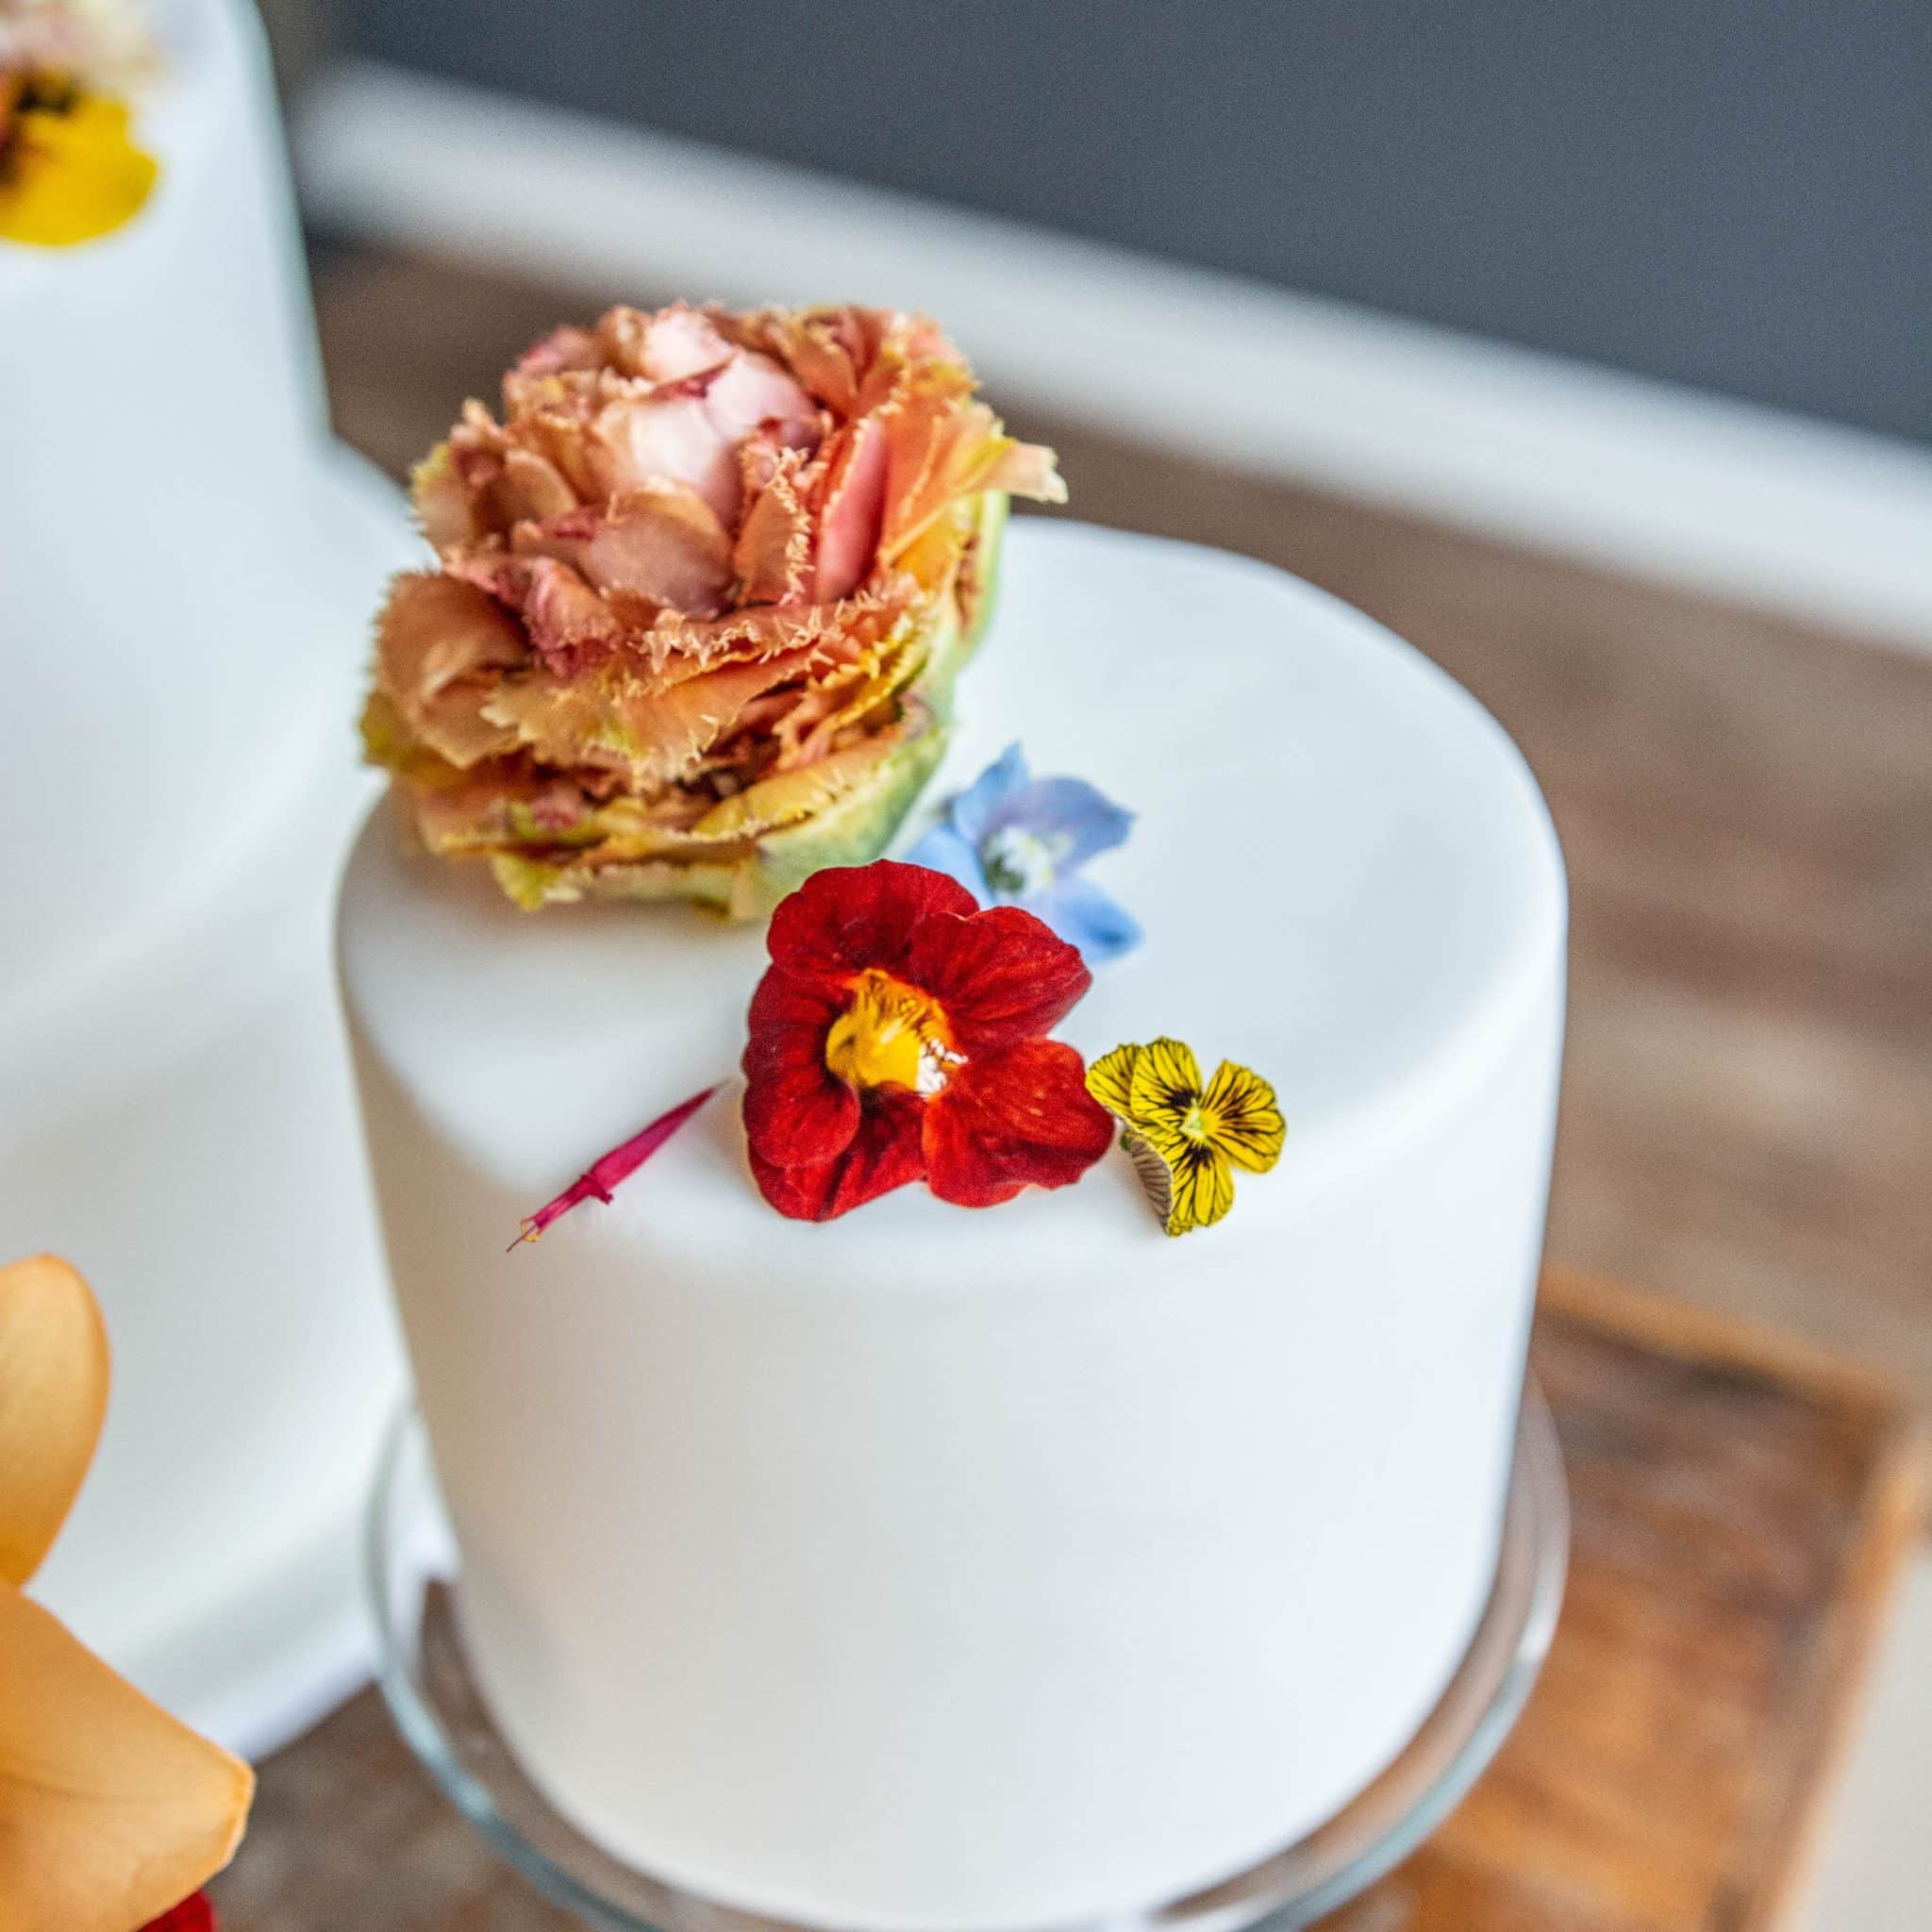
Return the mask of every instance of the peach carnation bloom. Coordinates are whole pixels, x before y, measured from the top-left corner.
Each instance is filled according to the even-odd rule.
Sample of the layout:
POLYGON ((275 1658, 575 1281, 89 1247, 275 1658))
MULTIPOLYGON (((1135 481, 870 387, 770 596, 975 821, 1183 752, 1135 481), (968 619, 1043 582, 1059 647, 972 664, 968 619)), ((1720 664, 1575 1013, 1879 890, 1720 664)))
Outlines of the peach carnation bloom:
POLYGON ((1008 494, 1064 498, 1050 451, 1014 441, 975 393, 971 369, 933 324, 913 315, 856 308, 733 313, 677 305, 652 313, 614 308, 592 328, 562 327, 534 345, 504 378, 501 420, 475 401, 414 476, 414 502, 440 567, 399 576, 379 622, 375 688, 363 719, 368 752, 408 790, 422 838, 438 854, 488 858, 509 896, 527 907, 595 893, 696 898, 740 916, 758 916, 818 866, 875 856, 939 760, 953 678, 983 625, 1008 494))

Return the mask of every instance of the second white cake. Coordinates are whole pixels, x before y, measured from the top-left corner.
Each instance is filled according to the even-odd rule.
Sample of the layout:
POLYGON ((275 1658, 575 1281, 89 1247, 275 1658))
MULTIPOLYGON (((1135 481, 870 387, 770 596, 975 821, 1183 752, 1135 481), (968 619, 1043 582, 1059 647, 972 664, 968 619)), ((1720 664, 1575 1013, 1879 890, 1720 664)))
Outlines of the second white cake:
POLYGON ((1169 1241, 1117 1153, 1074 1188, 974 1213, 907 1188, 824 1227, 774 1215, 748 1178, 735 1081, 607 1206, 585 1206, 533 1247, 504 1253, 523 1216, 658 1111, 736 1068, 764 937, 685 909, 604 906, 521 915, 479 874, 407 853, 397 813, 377 814, 351 863, 340 921, 341 969, 395 1278, 437 1464, 462 1552, 464 1632, 492 1707, 526 1768, 565 1813, 621 1857, 722 1901, 826 1926, 1017 1929, 1150 1906, 1232 1874, 1331 1815, 1407 1740, 1459 1661, 1492 1580, 1542 1225, 1561 1033, 1565 891, 1552 827, 1521 758, 1469 697, 1376 625, 1283 575, 1222 555, 1032 523, 1013 532, 1002 615, 972 682, 941 793, 1023 735, 1036 770, 1087 776, 1141 815, 1104 878, 1149 934, 1058 1029, 1087 1056, 1168 1031, 1266 1073, 1289 1119, 1287 1152, 1220 1226, 1169 1241))

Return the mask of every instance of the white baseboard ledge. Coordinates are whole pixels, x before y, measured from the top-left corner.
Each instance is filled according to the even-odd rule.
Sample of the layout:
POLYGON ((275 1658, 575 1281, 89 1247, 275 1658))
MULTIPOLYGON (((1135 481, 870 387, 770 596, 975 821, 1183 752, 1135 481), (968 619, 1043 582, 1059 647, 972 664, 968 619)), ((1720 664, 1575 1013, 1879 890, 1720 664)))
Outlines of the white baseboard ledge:
POLYGON ((1322 487, 1879 641, 1932 650, 1932 450, 1050 232, 377 65, 358 62, 325 73, 297 113, 297 160, 310 213, 335 231, 391 244, 439 250, 554 279, 595 296, 675 290, 738 303, 859 299, 924 308, 942 318, 1009 413, 1035 407, 1273 477, 1322 487))

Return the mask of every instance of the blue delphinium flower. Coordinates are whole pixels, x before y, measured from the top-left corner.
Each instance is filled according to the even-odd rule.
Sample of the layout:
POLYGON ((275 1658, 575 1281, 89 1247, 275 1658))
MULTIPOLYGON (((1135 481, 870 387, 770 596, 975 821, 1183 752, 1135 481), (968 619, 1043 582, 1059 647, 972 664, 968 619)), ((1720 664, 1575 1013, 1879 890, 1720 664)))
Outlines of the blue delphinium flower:
POLYGON ((1017 742, 948 805, 945 817, 922 837, 908 856, 910 861, 947 874, 968 889, 983 907, 1013 903, 1035 914, 1092 964, 1115 958, 1141 941, 1138 923, 1097 886, 1078 874, 1088 859, 1124 841, 1135 817, 1084 780, 1064 776, 1034 779, 1017 742))

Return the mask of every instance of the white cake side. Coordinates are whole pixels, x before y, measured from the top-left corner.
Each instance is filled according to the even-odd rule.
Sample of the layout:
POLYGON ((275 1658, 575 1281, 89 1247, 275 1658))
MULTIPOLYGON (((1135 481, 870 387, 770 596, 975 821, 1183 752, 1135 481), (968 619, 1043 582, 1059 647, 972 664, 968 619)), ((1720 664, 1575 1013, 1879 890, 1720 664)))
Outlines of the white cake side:
POLYGON ((304 570, 329 568, 321 391, 287 177, 258 21, 242 0, 165 0, 157 9, 166 66, 137 123, 163 171, 149 205, 125 230, 81 248, 47 252, 0 242, 0 591, 8 683, 0 716, 0 787, 39 832, 0 845, 0 1008, 71 999, 78 975, 106 976, 165 926, 173 908, 240 863, 255 830, 286 802, 291 766, 308 775, 322 731, 335 731, 340 699, 323 682, 354 656, 355 632, 320 639, 306 619, 304 570))
POLYGON ((380 1425, 400 1379, 328 968, 327 922, 341 850, 374 787, 349 761, 357 688, 381 584, 416 551, 395 491, 327 442, 292 208, 258 22, 246 0, 158 0, 163 70, 136 126, 162 165, 154 198, 127 228, 59 253, 0 243, 0 805, 9 827, 0 859, 0 1258, 54 1248, 88 1274, 107 1311, 116 1380, 100 1457, 36 1591, 76 1632, 158 1700, 244 1751, 274 1747, 368 1662, 354 1540, 380 1425))
POLYGON ((114 1352, 115 1383, 100 1455, 35 1591, 88 1641, 169 1708, 248 1753, 273 1748, 345 1690, 368 1661, 358 1535, 378 1435, 398 1395, 399 1367, 329 967, 329 905, 345 841, 375 787, 345 759, 358 631, 385 576, 410 550, 395 493, 377 476, 317 453, 317 471, 332 485, 308 535, 308 575, 291 571, 287 635, 307 649, 339 655, 332 729, 320 718, 274 809, 249 815, 250 849, 219 878, 196 882, 165 929, 67 1000, 0 1008, 0 1256, 55 1249, 83 1269, 103 1303, 114 1352))
POLYGON ((747 1178, 734 1086, 619 1193, 507 1256, 518 1219, 648 1116, 735 1066, 763 936, 675 909, 514 913, 483 876, 406 855, 390 813, 368 827, 344 882, 339 959, 395 1283, 440 1475, 462 1551, 465 1630, 493 1708, 528 1769, 569 1815, 620 1855, 722 1900, 824 1925, 1024 1928, 1149 1905, 1228 1874, 1329 1816, 1407 1740, 1457 1664, 1491 1586, 1541 1233, 1562 1024, 1564 891, 1554 834, 1527 770, 1491 720, 1405 644, 1303 584, 1239 559, 1059 525, 1014 530, 1002 615, 960 693, 966 726, 941 785, 961 782, 1020 735, 1037 770, 1087 775, 1142 815, 1105 881, 1147 926, 1147 946, 1104 974, 1060 1032, 1090 1055, 1166 1030, 1272 1078, 1291 1124, 1281 1166, 1240 1180, 1231 1219, 1176 1242, 1164 1238, 1117 1154, 1073 1190, 975 1214, 908 1189, 822 1228, 777 1218, 747 1178))

